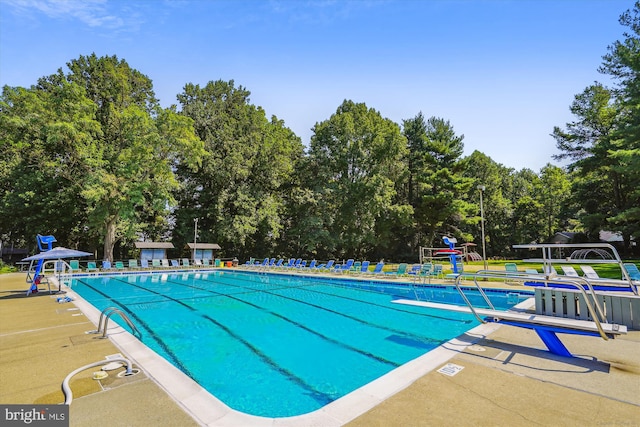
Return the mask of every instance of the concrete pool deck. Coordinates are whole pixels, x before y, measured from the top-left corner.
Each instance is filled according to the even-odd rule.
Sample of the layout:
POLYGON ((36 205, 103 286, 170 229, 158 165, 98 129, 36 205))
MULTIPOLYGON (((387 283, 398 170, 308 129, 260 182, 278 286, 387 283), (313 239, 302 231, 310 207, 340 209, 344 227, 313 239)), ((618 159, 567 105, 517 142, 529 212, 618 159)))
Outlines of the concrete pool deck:
MULTIPOLYGON (((332 419, 330 425, 371 426, 421 426, 444 425, 468 426, 497 425, 547 426, 600 425, 640 426, 640 331, 632 331, 615 340, 605 341, 597 338, 562 335, 563 340, 576 357, 570 359, 550 355, 533 331, 504 326, 488 325, 490 332, 461 338, 474 342, 470 347, 449 345, 453 358, 439 363, 437 369, 449 362, 464 368, 454 376, 447 376, 434 369, 426 373, 402 390, 382 399, 371 409, 350 411, 359 415, 339 424, 332 419)), ((80 367, 118 353, 145 362, 140 356, 127 354, 115 343, 120 336, 111 336, 107 341, 85 333, 96 328, 95 321, 78 309, 75 302, 59 304, 54 296, 44 292, 26 297, 25 273, 0 275, 0 404, 56 404, 65 401, 60 385, 67 374, 80 367)), ((70 408, 70 426, 158 425, 163 426, 218 425, 215 420, 195 419, 185 411, 184 403, 170 396, 142 366, 143 373, 127 378, 119 378, 111 374, 105 380, 93 380, 92 375, 99 367, 91 368, 76 375, 70 383, 74 398, 70 408)), ((273 419, 268 425, 296 425, 291 419, 273 419)), ((296 424, 325 426, 318 417, 315 423, 296 424)), ((515 290, 518 286, 501 284, 497 286, 515 290)), ((238 418, 235 425, 250 425, 238 418)))

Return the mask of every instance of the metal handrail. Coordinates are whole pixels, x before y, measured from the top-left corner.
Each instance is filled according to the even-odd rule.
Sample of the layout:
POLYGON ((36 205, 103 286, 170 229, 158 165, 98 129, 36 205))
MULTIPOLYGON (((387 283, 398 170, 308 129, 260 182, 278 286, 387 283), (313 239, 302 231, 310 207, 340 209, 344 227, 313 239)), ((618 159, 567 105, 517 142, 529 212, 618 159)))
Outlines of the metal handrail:
POLYGON ((102 328, 102 338, 107 338, 107 329, 108 321, 112 315, 117 314, 127 323, 132 330, 134 337, 137 333, 138 338, 141 339, 142 335, 138 329, 133 323, 130 319, 123 311, 116 307, 111 306, 106 308, 102 311, 100 316, 97 330, 91 332, 99 334, 102 328))
POLYGON ((614 246, 607 243, 578 243, 574 244, 523 244, 513 245, 513 249, 527 249, 531 250, 542 249, 542 259, 526 259, 523 261, 534 262, 542 262, 546 273, 548 266, 552 266, 553 263, 564 263, 583 264, 588 263, 601 264, 605 263, 612 264, 618 264, 621 270, 622 280, 628 284, 630 289, 635 295, 639 295, 639 290, 627 272, 623 262, 614 246), (610 250, 614 258, 611 260, 592 260, 565 258, 551 258, 552 250, 563 249, 565 248, 587 249, 596 248, 602 248, 610 250))
MULTIPOLYGON (((473 276, 475 285, 485 300, 493 310, 495 310, 478 282, 477 278, 502 278, 511 277, 528 278, 543 281, 546 287, 551 280, 550 276, 542 275, 536 275, 520 272, 512 272, 493 270, 481 270, 475 273, 469 273, 465 274, 466 277, 473 276)), ((595 297, 596 293, 587 279, 578 277, 573 279, 580 279, 588 283, 590 292, 594 296, 593 300, 597 308, 597 312, 593 307, 585 289, 576 281, 563 278, 562 283, 573 286, 583 294, 587 309, 597 328, 600 336, 605 340, 609 340, 601 325, 601 321, 599 315, 606 321, 603 310, 595 297)), ((475 317, 482 323, 487 323, 484 319, 480 317, 460 286, 460 282, 464 276, 460 275, 456 279, 454 283, 459 293, 475 317)), ((559 280, 555 276, 553 280, 559 280)))

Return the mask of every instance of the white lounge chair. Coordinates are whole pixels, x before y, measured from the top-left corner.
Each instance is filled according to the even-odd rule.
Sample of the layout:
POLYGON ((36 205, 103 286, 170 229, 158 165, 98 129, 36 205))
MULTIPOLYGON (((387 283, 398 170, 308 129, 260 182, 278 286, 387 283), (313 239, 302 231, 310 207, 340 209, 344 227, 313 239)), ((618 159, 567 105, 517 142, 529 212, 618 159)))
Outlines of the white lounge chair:
POLYGON ((599 277, 598 273, 592 267, 588 265, 583 265, 585 266, 581 266, 582 272, 583 270, 584 276, 588 279, 598 279, 599 277))
POLYGON ((579 275, 575 269, 574 268, 574 267, 567 265, 568 266, 562 265, 561 267, 563 271, 565 276, 574 277, 579 277, 579 275))

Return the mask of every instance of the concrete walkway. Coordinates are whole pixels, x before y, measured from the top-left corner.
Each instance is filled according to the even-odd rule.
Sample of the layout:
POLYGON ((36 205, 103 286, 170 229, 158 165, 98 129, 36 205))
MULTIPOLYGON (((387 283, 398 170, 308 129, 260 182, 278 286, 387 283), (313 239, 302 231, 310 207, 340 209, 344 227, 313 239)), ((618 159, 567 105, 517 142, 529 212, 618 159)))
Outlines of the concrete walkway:
MULTIPOLYGON (((534 332, 502 325, 487 337, 471 337, 480 341, 461 351, 449 362, 463 368, 455 376, 447 376, 434 370, 420 378, 408 387, 351 421, 350 426, 640 426, 640 331, 633 331, 615 340, 605 341, 598 338, 562 335, 563 340, 576 358, 556 357, 548 353, 534 332)), ((57 296, 41 293, 26 297, 25 274, 0 275, 0 403, 57 404, 65 400, 60 386, 66 375, 77 368, 121 352, 110 340, 102 340, 84 332, 97 328, 71 303, 56 303, 57 296)), ((143 372, 133 377, 118 378, 113 370, 105 380, 93 380, 92 375, 100 368, 90 368, 73 377, 71 384, 74 399, 70 407, 70 426, 189 426, 198 424, 175 400, 145 374, 142 366, 143 372)))

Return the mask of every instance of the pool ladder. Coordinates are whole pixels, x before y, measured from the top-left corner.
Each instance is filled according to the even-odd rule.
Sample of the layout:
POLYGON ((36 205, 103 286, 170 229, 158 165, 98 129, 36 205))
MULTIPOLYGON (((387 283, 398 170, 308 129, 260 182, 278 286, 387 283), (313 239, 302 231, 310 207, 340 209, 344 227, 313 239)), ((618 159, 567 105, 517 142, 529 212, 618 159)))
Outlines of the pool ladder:
POLYGON ((109 319, 112 315, 117 314, 126 322, 131 329, 134 336, 141 340, 142 339, 142 335, 138 329, 133 323, 130 319, 123 311, 116 307, 111 306, 106 308, 102 311, 100 316, 97 330, 90 332, 93 333, 98 334, 102 332, 102 338, 107 338, 107 328, 109 319))

